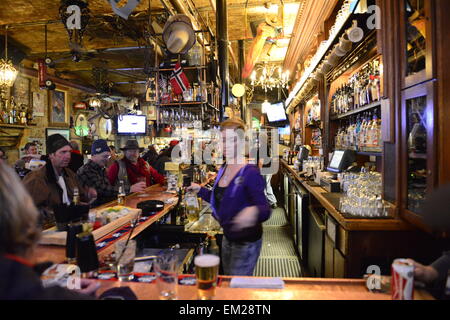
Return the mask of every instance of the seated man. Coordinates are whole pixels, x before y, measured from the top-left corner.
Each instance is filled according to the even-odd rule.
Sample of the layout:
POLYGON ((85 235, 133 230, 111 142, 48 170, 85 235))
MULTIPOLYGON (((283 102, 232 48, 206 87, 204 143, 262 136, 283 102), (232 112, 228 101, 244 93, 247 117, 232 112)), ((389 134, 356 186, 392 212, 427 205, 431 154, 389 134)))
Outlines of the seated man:
MULTIPOLYGON (((118 186, 111 185, 107 177, 105 168, 110 157, 111 153, 106 141, 101 139, 95 141, 92 145, 91 158, 88 162, 78 170, 77 174, 80 181, 84 187, 89 187, 94 188, 97 192, 97 199, 93 205, 95 207, 113 200, 117 198, 118 190, 118 186)), ((130 190, 125 190, 125 192, 140 192, 144 190, 146 186, 145 182, 140 182, 131 186, 130 190)))
POLYGON ((42 156, 38 153, 38 149, 36 145, 37 144, 30 142, 32 143, 27 143, 24 148, 25 155, 21 158, 25 163, 29 163, 32 159, 35 159, 40 160, 42 156))
POLYGON ((115 162, 108 170, 108 178, 112 186, 113 185, 119 185, 120 181, 124 181, 125 186, 129 185, 130 186, 142 181, 146 181, 146 186, 150 186, 156 184, 164 184, 165 177, 160 174, 145 161, 140 156, 140 152, 142 152, 144 148, 140 148, 136 140, 128 140, 125 147, 121 148, 124 152, 124 158, 115 162))
POLYGON ((61 134, 55 134, 47 138, 46 145, 48 158, 46 160, 46 165, 42 168, 36 171, 29 173, 23 180, 25 186, 29 192, 35 204, 41 212, 44 224, 54 224, 53 206, 64 204, 70 204, 74 194, 74 189, 78 189, 81 202, 89 202, 96 199, 96 191, 92 189, 85 190, 77 178, 76 174, 67 168, 71 158, 71 148, 69 143, 61 134))

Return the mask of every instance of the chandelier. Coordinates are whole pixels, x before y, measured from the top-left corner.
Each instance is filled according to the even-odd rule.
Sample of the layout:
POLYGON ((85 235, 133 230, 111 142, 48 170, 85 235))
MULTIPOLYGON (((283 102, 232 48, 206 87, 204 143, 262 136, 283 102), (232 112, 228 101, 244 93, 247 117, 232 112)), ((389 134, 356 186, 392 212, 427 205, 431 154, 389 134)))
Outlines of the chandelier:
POLYGON ((252 87, 260 86, 267 92, 268 90, 272 90, 276 88, 281 88, 286 89, 289 82, 289 78, 290 74, 288 70, 283 72, 282 67, 278 65, 265 63, 263 65, 259 65, 253 72, 250 77, 252 87))
POLYGON ((5 88, 12 87, 15 81, 18 74, 18 72, 14 67, 12 63, 8 58, 7 53, 8 55, 7 46, 7 28, 9 27, 6 27, 5 38, 5 59, 0 59, 0 86, 1 88, 5 88))

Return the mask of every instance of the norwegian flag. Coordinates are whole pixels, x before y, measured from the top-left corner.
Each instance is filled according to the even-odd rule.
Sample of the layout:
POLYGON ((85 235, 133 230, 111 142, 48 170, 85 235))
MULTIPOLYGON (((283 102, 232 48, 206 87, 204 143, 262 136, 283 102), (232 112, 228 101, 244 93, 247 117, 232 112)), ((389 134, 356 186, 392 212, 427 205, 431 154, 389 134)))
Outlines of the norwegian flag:
POLYGON ((174 71, 172 74, 170 78, 170 82, 172 87, 175 94, 179 95, 190 88, 189 82, 181 67, 180 63, 178 62, 175 66, 174 71))

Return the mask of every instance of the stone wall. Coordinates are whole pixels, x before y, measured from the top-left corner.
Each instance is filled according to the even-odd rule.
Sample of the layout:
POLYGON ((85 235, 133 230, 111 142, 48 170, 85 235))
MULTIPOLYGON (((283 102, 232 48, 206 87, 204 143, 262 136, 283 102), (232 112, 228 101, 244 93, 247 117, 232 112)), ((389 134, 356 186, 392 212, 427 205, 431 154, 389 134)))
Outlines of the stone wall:
MULTIPOLYGON (((23 135, 20 140, 18 148, 5 148, 8 158, 8 163, 13 164, 19 158, 21 153, 20 151, 31 138, 42 139, 44 142, 43 149, 43 153, 45 153, 45 142, 46 128, 53 128, 58 129, 58 127, 49 127, 49 107, 48 109, 49 102, 49 94, 48 90, 39 88, 38 82, 38 78, 21 74, 20 76, 30 79, 30 101, 32 104, 33 92, 38 92, 43 94, 45 102, 44 115, 45 116, 35 117, 33 121, 36 125, 34 126, 28 126, 23 129, 23 135)), ((73 103, 80 101, 86 96, 86 93, 78 89, 73 88, 69 86, 63 86, 56 83, 58 89, 67 91, 67 103, 66 107, 69 113, 68 126, 64 128, 68 130, 70 123, 70 117, 75 115, 72 109, 73 103)), ((76 136, 72 128, 70 131, 70 138, 79 142, 81 148, 82 145, 82 141, 80 137, 76 136)), ((3 134, 13 129, 0 127, 3 132, 3 134)), ((10 94, 13 94, 12 88, 10 94)), ((59 129, 63 129, 60 126, 59 129)))

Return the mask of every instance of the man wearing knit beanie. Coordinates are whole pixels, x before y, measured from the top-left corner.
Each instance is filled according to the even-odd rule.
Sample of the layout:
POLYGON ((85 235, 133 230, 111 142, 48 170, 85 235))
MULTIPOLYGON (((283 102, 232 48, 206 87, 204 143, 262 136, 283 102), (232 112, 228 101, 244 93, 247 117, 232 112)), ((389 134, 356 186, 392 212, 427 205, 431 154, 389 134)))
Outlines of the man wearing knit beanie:
POLYGON ((42 214, 42 223, 49 225, 54 224, 54 217, 52 213, 55 206, 63 204, 69 205, 72 201, 75 190, 78 190, 82 202, 89 202, 94 201, 97 195, 94 189, 85 190, 77 178, 76 174, 67 168, 70 162, 72 149, 68 140, 59 134, 55 134, 48 137, 46 143, 47 156, 46 165, 42 168, 27 175, 23 181, 26 187, 38 208, 42 214))

